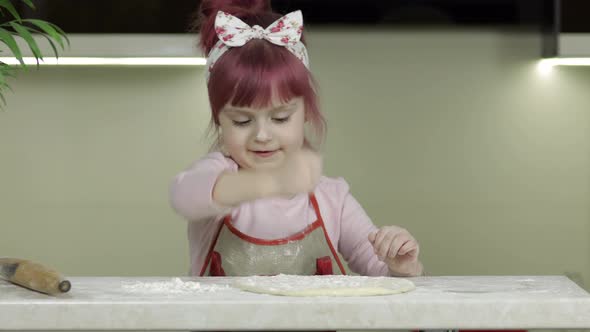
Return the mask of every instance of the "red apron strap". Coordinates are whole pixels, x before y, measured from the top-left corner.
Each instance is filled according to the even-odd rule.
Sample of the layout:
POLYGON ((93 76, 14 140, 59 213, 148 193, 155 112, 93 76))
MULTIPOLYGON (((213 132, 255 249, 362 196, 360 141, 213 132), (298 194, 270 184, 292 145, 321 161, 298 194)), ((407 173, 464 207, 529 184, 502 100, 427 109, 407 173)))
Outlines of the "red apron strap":
POLYGON ((334 258, 335 259, 342 274, 345 275, 346 273, 342 263, 340 260, 338 255, 332 243, 325 227, 324 223, 319 207, 319 205, 313 192, 312 191, 309 195, 310 200, 315 211, 317 217, 320 222, 322 230, 323 230, 325 238, 331 251, 334 258))
POLYGON ((314 275, 333 275, 332 263, 332 259, 328 256, 323 256, 325 257, 318 258, 316 261, 316 274, 314 275))
POLYGON ((212 256, 210 271, 210 276, 226 276, 222 266, 221 256, 217 251, 213 251, 212 256))
POLYGON ((218 240, 221 231, 223 226, 226 222, 232 216, 228 215, 224 217, 224 218, 220 225, 219 229, 218 229, 209 249, 204 263, 200 272, 199 276, 204 276, 206 270, 209 265, 210 261, 211 261, 214 250, 214 248, 218 240))

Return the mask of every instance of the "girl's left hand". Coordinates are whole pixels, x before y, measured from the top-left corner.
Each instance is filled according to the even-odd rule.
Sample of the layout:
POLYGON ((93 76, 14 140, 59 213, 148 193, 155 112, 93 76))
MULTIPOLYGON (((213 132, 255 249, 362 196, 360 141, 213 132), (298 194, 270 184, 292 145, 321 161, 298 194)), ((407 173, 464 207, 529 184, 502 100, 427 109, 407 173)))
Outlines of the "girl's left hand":
POLYGON ((387 264, 392 275, 397 276, 418 276, 422 274, 422 264, 418 261, 419 251, 419 244, 407 230, 397 226, 384 226, 376 232, 370 233, 368 238, 373 247, 375 252, 379 259, 387 264))

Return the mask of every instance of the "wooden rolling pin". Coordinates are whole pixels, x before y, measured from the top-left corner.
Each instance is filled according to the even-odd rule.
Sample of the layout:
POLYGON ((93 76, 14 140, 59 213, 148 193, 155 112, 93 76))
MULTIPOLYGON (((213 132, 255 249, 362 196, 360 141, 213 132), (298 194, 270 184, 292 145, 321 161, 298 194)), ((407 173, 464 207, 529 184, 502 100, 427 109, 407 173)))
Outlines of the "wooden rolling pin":
POLYGON ((11 258, 0 258, 0 278, 23 287, 46 294, 54 295, 67 292, 71 289, 71 283, 66 280, 56 271, 38 263, 27 260, 11 258))

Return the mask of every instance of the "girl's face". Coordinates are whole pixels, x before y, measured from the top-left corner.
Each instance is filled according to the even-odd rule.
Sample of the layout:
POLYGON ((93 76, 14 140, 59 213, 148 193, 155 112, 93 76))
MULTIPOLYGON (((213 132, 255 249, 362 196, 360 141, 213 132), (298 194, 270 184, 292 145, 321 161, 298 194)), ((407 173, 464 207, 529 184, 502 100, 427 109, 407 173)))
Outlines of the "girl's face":
POLYGON ((305 116, 303 98, 299 97, 286 102, 274 102, 271 107, 256 109, 235 107, 231 105, 225 106, 219 114, 219 119, 221 131, 221 143, 224 149, 241 168, 248 169, 270 169, 280 165, 289 154, 302 148, 304 140, 304 130, 305 116))

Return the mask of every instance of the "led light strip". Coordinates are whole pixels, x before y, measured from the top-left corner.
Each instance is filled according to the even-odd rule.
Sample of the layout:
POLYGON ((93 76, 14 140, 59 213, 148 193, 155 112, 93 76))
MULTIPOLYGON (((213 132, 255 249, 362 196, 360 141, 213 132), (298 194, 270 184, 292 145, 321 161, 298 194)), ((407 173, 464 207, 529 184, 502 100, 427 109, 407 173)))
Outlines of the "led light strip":
POLYGON ((590 66, 590 58, 548 58, 538 61, 537 68, 538 72, 544 76, 548 75, 552 72, 554 67, 559 66, 590 66))
MULTIPOLYGON (((158 66, 204 66, 206 63, 206 59, 201 57, 105 57, 61 57, 57 59, 53 57, 47 57, 38 63, 41 65, 76 66, 147 66, 151 65, 158 66)), ((590 66, 590 58, 548 58, 540 61, 538 66, 542 67, 567 66, 590 66)), ((13 57, 0 57, 0 61, 10 65, 16 65, 20 63, 13 57)), ((36 65, 38 61, 33 57, 24 57, 23 60, 27 65, 36 65)))
POLYGON ((540 65, 543 66, 552 66, 550 67, 557 66, 590 66, 590 58, 548 58, 540 61, 540 65))
MULTIPOLYGON (((117 57, 60 57, 56 59, 55 57, 45 57, 43 61, 39 61, 39 65, 75 66, 204 66, 207 59, 198 57, 117 57)), ((0 57, 0 61, 10 65, 15 65, 19 64, 18 60, 13 57, 0 57)), ((24 57, 23 59, 26 65, 37 65, 37 60, 33 57, 24 57)))

